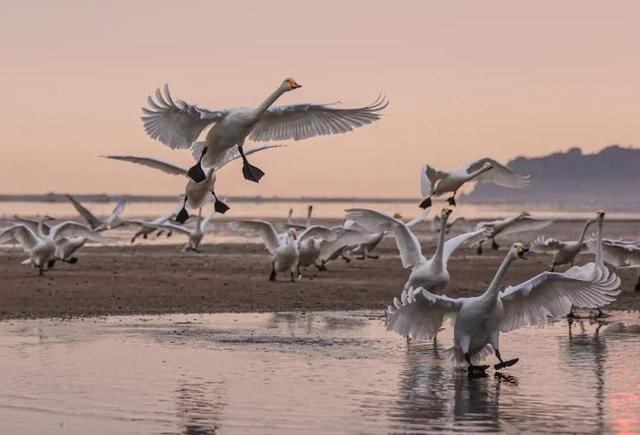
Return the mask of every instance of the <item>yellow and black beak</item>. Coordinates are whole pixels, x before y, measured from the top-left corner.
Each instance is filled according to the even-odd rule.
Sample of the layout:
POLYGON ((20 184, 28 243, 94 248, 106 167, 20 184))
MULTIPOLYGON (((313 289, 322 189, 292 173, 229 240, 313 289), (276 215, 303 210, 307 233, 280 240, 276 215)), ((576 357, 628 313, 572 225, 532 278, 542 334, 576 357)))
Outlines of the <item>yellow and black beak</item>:
POLYGON ((518 258, 525 260, 528 258, 524 255, 528 252, 529 252, 529 249, 524 247, 525 246, 520 245, 519 247, 518 245, 517 252, 518 258))

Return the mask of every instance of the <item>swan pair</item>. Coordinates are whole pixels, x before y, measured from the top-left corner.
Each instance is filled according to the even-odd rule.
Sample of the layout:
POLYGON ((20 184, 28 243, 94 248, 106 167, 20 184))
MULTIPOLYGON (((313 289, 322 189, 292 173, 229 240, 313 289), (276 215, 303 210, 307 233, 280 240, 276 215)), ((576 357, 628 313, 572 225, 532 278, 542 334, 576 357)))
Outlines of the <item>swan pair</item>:
POLYGON ((50 227, 44 223, 44 217, 37 222, 22 220, 0 233, 0 243, 18 242, 29 258, 23 262, 39 270, 39 275, 43 275, 44 271, 52 267, 56 260, 62 260, 71 263, 77 262, 76 258, 71 255, 88 240, 99 242, 106 240, 100 234, 84 225, 70 221, 65 221, 50 227))
MULTIPOLYGON (((203 179, 197 182, 190 178, 186 185, 184 198, 180 209, 176 216, 176 222, 183 224, 189 219, 189 214, 186 208, 188 204, 190 208, 197 209, 201 208, 206 202, 213 200, 215 212, 223 214, 230 208, 227 204, 219 199, 215 192, 216 172, 229 163, 241 157, 241 154, 236 149, 229 149, 216 161, 212 163, 203 179)), ((187 176, 188 170, 174 164, 150 157, 108 155, 103 157, 110 159, 129 162, 144 166, 150 167, 171 175, 183 176, 187 176)), ((278 145, 259 145, 247 151, 246 156, 260 151, 281 147, 278 145)), ((202 142, 194 144, 194 148, 201 148, 204 146, 202 142)))
POLYGON ((212 125, 199 152, 198 161, 187 173, 194 182, 203 182, 207 176, 204 168, 213 167, 227 151, 237 146, 237 150, 243 161, 243 175, 247 180, 259 182, 265 172, 249 163, 243 149, 246 138, 259 142, 275 140, 299 140, 321 135, 344 133, 380 119, 380 113, 388 104, 383 98, 368 106, 351 109, 338 109, 330 105, 316 104, 300 104, 271 107, 284 94, 302 86, 293 79, 288 77, 256 108, 236 108, 225 110, 211 110, 198 107, 180 100, 174 101, 166 84, 164 88, 164 93, 157 89, 154 98, 148 97, 148 108, 143 108, 142 122, 148 135, 173 149, 192 147, 204 129, 212 125))
POLYGON ((454 337, 453 356, 459 364, 466 362, 470 376, 482 376, 489 366, 479 364, 492 349, 498 361, 494 366, 496 371, 517 363, 518 358, 504 360, 500 352, 500 333, 527 326, 544 325, 550 317, 555 318, 568 315, 573 307, 597 308, 613 301, 619 292, 620 278, 593 262, 583 266, 573 266, 564 273, 544 272, 522 283, 501 290, 501 283, 511 263, 524 257, 527 250, 521 243, 514 243, 510 248, 492 281, 484 293, 478 297, 454 298, 435 294, 421 287, 405 289, 399 299, 395 297, 393 305, 389 307, 387 329, 417 339, 432 339, 441 327, 445 318, 454 318, 454 337))
POLYGON ((420 204, 421 208, 426 209, 432 205, 432 197, 438 197, 448 193, 452 194, 446 201, 452 206, 456 205, 455 196, 460 188, 465 184, 472 181, 480 183, 490 183, 509 188, 520 189, 527 187, 530 181, 528 176, 521 175, 491 158, 483 158, 471 162, 456 170, 448 172, 438 170, 429 165, 425 165, 421 171, 421 192, 424 199, 420 204))

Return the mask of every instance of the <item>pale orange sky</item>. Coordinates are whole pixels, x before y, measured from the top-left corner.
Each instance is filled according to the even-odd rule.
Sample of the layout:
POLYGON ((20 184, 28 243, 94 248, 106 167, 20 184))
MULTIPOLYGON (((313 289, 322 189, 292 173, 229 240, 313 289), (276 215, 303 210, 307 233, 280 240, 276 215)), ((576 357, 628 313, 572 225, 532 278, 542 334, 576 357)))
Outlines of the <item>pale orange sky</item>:
POLYGON ((101 154, 129 154, 151 156, 190 166, 190 153, 172 150, 146 137, 139 118, 147 94, 168 81, 175 97, 212 108, 258 105, 285 77, 292 76, 304 87, 281 98, 279 103, 342 101, 345 106, 367 104, 382 90, 392 100, 382 121, 347 134, 290 143, 287 149, 265 153, 253 159, 267 174, 259 185, 242 180, 238 162, 220 172, 217 191, 229 195, 417 196, 419 166, 427 162, 447 169, 484 155, 506 160, 519 155, 539 155, 576 146, 592 152, 612 143, 640 145, 640 55, 640 2, 634 1, 383 1, 262 1, 249 2, 103 1, 0 1, 0 25, 2 165, 0 193, 89 192, 179 194, 185 180, 120 162, 98 159, 101 154))

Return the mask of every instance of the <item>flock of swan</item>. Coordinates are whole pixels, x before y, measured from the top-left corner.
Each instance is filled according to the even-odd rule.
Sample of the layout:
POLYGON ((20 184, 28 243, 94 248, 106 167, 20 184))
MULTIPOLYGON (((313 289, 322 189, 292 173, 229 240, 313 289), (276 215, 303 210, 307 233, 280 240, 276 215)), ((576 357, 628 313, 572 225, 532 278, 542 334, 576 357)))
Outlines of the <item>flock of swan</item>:
MULTIPOLYGON (((640 244, 603 238, 602 231, 605 213, 601 211, 586 221, 576 241, 561 241, 541 236, 528 245, 519 242, 511 245, 492 281, 482 294, 466 298, 449 298, 450 276, 457 272, 448 268, 450 256, 461 246, 476 247, 478 255, 483 253, 483 243, 490 242, 493 250, 499 250, 496 237, 528 231, 539 231, 552 222, 533 218, 526 212, 504 219, 479 223, 471 228, 463 218, 451 220, 457 192, 467 183, 490 183, 515 189, 525 188, 531 180, 490 158, 482 158, 453 171, 441 171, 426 164, 421 170, 422 211, 410 222, 374 210, 358 208, 348 209, 343 222, 333 227, 313 224, 309 207, 306 224, 296 224, 289 218, 285 229, 265 220, 239 220, 228 225, 232 230, 253 233, 260 236, 272 260, 269 279, 275 281, 280 274, 292 281, 300 279, 305 269, 311 267, 325 272, 327 263, 340 258, 347 262, 354 256, 361 259, 378 257, 372 253, 386 235, 395 239, 403 268, 409 269, 405 284, 389 307, 387 328, 409 339, 433 340, 447 318, 452 320, 454 332, 453 356, 458 363, 467 365, 470 374, 482 374, 489 368, 481 362, 493 351, 498 361, 493 368, 499 370, 514 365, 519 359, 503 359, 500 349, 500 333, 527 326, 544 324, 548 319, 570 315, 574 307, 598 310, 615 299, 620 291, 620 280, 607 266, 619 269, 640 266, 640 244), (524 259, 529 251, 553 256, 550 268, 519 284, 503 288, 502 281, 512 263, 524 259), (434 197, 446 196, 448 205, 430 221, 438 240, 435 250, 428 258, 414 232, 415 226, 425 221, 434 197), (584 265, 574 265, 577 255, 585 250, 595 254, 595 260, 584 265), (453 225, 467 227, 462 234, 449 238, 453 225), (595 237, 586 238, 591 224, 598 224, 595 237), (560 266, 569 266, 564 272, 556 271, 560 266)), ((109 155, 104 158, 133 163, 185 178, 185 192, 172 212, 149 221, 122 218, 125 202, 119 203, 109 217, 100 220, 72 196, 67 197, 86 223, 64 221, 51 226, 47 215, 34 220, 15 217, 9 227, 0 232, 0 243, 19 243, 28 257, 23 263, 36 268, 41 275, 59 261, 77 263, 74 253, 88 241, 103 243, 108 240, 103 234, 111 229, 132 226, 138 228, 131 241, 151 235, 180 233, 189 237, 185 250, 198 252, 202 239, 215 213, 225 213, 231 208, 215 189, 217 171, 234 160, 241 159, 244 178, 257 183, 266 174, 247 159, 252 153, 279 149, 282 145, 262 144, 245 149, 245 141, 264 142, 305 139, 317 136, 345 133, 379 120, 389 101, 381 97, 366 107, 346 109, 330 104, 273 105, 283 95, 302 86, 289 77, 256 108, 207 109, 173 98, 167 86, 150 96, 142 117, 144 129, 150 137, 173 149, 189 149, 195 158, 193 166, 186 168, 147 156, 109 155), (213 202, 213 211, 203 217, 203 208, 213 202), (204 140, 199 139, 208 127, 204 140), (198 211, 192 217, 189 209, 198 211)))

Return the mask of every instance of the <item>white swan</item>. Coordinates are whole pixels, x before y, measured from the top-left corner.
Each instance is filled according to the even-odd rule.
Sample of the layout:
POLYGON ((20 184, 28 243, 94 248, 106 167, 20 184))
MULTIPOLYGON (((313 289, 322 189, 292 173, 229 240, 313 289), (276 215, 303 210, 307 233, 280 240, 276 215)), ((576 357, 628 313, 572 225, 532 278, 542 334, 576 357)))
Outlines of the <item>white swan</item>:
POLYGON ((440 196, 449 193, 453 194, 447 200, 449 205, 456 206, 455 197, 457 192, 465 183, 473 181, 481 183, 492 183, 501 186, 517 189, 521 189, 528 186, 530 176, 523 176, 494 160, 489 158, 484 158, 473 161, 458 169, 450 172, 438 170, 426 164, 421 171, 421 192, 424 199, 420 205, 421 208, 427 208, 431 206, 432 202, 431 198, 440 196))
POLYGON ((533 252, 541 254, 553 254, 553 258, 550 267, 552 273, 556 267, 567 264, 573 266, 577 255, 586 249, 587 245, 584 241, 586 233, 590 225, 594 223, 595 219, 587 219, 579 236, 578 240, 572 241, 562 241, 555 239, 542 236, 538 238, 530 245, 529 249, 533 252))
MULTIPOLYGON (((125 225, 139 226, 140 228, 133 236, 130 241, 130 243, 134 243, 138 237, 148 238, 152 233, 157 232, 156 237, 158 237, 165 231, 157 228, 157 224, 162 224, 174 219, 177 213, 182 207, 181 205, 178 209, 170 213, 159 217, 150 221, 130 219, 123 220, 125 225)), ((172 230, 167 230, 167 237, 172 236, 172 230)))
MULTIPOLYGON (((208 200, 213 200, 215 211, 219 213, 224 214, 230 207, 219 199, 215 192, 216 172, 229 163, 241 157, 237 149, 230 149, 225 152, 218 161, 214 162, 207 169, 204 180, 197 182, 189 178, 185 189, 185 194, 182 207, 176 217, 176 221, 181 224, 185 223, 189 219, 189 214, 186 209, 187 203, 190 208, 197 209, 201 208, 208 200)), ((148 157, 107 155, 102 157, 114 160, 126 161, 156 169, 168 174, 186 177, 188 170, 179 166, 157 159, 148 157)), ((277 148, 281 147, 281 145, 261 145, 248 150, 244 155, 249 155, 263 150, 277 148)), ((195 143, 193 147, 204 147, 203 143, 195 143)))
POLYGON ((417 222, 405 223, 390 216, 369 209, 353 209, 347 210, 346 218, 351 220, 371 231, 388 231, 393 232, 400 255, 403 267, 412 269, 404 289, 421 287, 431 292, 441 294, 449 284, 450 277, 447 267, 448 260, 454 251, 463 244, 481 235, 483 230, 478 230, 457 236, 445 241, 445 230, 447 222, 452 210, 445 207, 441 213, 441 229, 435 253, 429 260, 425 258, 419 241, 411 230, 411 226, 417 222))
POLYGON ((231 229, 245 229, 256 232, 260 235, 267 250, 272 255, 272 268, 269 280, 275 281, 278 273, 290 273, 290 277, 291 281, 295 281, 298 266, 299 254, 297 239, 297 234, 295 229, 289 229, 284 237, 279 236, 274 227, 270 222, 259 220, 245 220, 228 223, 231 229))
MULTIPOLYGON (((318 262, 322 255, 324 246, 336 237, 336 233, 326 227, 318 225, 308 225, 300 234, 297 240, 299 255, 298 264, 298 268, 303 268, 314 266, 320 271, 327 270, 322 264, 318 262)), ((298 275, 301 272, 298 270, 298 275)))
POLYGON ((364 253, 364 248, 360 248, 363 244, 367 244, 367 254, 370 244, 366 242, 372 237, 368 232, 352 228, 346 228, 343 226, 330 227, 331 235, 328 239, 322 241, 320 245, 320 254, 318 258, 320 262, 320 271, 327 271, 326 264, 338 258, 342 258, 348 264, 351 260, 348 254, 351 249, 361 249, 364 253))
POLYGON ((262 142, 274 140, 300 140, 316 136, 343 133, 378 120, 380 116, 379 112, 387 106, 387 102, 381 98, 369 106, 351 109, 340 109, 320 104, 301 104, 271 107, 280 96, 287 92, 302 87, 295 80, 288 78, 261 104, 256 109, 236 108, 225 110, 210 110, 198 107, 180 100, 174 102, 165 84, 164 94, 157 88, 154 99, 150 96, 148 100, 149 108, 143 108, 142 120, 147 134, 174 149, 191 147, 206 127, 215 124, 206 135, 205 145, 201 150, 198 163, 189 170, 189 176, 196 182, 204 181, 206 174, 201 167, 211 167, 228 150, 236 146, 243 161, 243 174, 246 179, 258 182, 265 173, 249 163, 243 151, 243 146, 247 137, 253 141, 262 142))
POLYGON ((45 269, 50 267, 49 263, 57 259, 61 259, 63 254, 58 250, 57 243, 60 242, 64 243, 63 238, 84 238, 100 242, 105 240, 102 236, 86 226, 72 221, 65 221, 51 227, 46 234, 43 228, 44 223, 42 218, 38 223, 36 231, 30 230, 30 225, 22 224, 17 224, 3 231, 0 235, 0 243, 6 243, 13 240, 19 243, 29 258, 26 262, 39 269, 39 274, 42 275, 45 269))
POLYGON ((200 253, 199 247, 203 239, 208 226, 215 213, 215 211, 211 213, 208 217, 202 219, 202 208, 199 208, 197 219, 193 228, 191 228, 185 225, 179 225, 168 222, 151 225, 157 229, 162 230, 167 230, 184 234, 188 236, 188 241, 182 251, 187 252, 192 251, 200 253))
POLYGON ((294 222, 292 217, 293 215, 293 210, 294 209, 290 208, 287 220, 287 228, 294 228, 297 230, 303 230, 312 225, 312 221, 313 205, 307 205, 307 213, 306 220, 305 224, 302 224, 294 222))
MULTIPOLYGON (((447 221, 446 225, 445 234, 449 234, 452 228, 456 225, 461 225, 465 227, 469 225, 464 225, 468 222, 465 218, 460 216, 452 221, 447 221)), ((440 215, 435 215, 433 219, 431 220, 430 224, 432 232, 436 233, 436 234, 440 233, 441 229, 441 219, 440 215)), ((465 232, 469 232, 466 229, 465 232)))
MULTIPOLYGON (((54 240, 56 249, 55 251, 54 258, 49 260, 47 264, 48 268, 52 268, 57 260, 72 264, 78 263, 78 258, 73 255, 88 242, 87 237, 61 237, 54 240)), ((26 226, 36 235, 40 221, 23 218, 16 216, 12 219, 12 223, 17 224, 22 224, 26 226)), ((52 218, 44 217, 42 224, 42 233, 49 236, 52 228, 47 224, 43 222, 46 220, 53 220, 52 218)))
POLYGON ((387 329, 401 335, 419 339, 431 339, 439 329, 446 317, 455 317, 453 354, 458 364, 466 361, 470 374, 482 374, 489 366, 476 364, 486 356, 491 346, 499 362, 493 367, 498 370, 515 364, 519 359, 504 361, 500 353, 500 333, 527 326, 544 325, 550 317, 567 316, 573 304, 580 307, 595 308, 610 303, 619 292, 619 278, 607 270, 590 263, 584 266, 573 266, 564 273, 544 272, 524 282, 500 291, 501 282, 511 262, 522 257, 527 250, 521 243, 515 243, 511 247, 487 290, 480 296, 464 298, 453 298, 434 294, 422 288, 404 290, 400 299, 395 298, 393 306, 389 307, 387 329))
POLYGON ((478 223, 475 228, 477 230, 483 230, 486 237, 479 240, 477 252, 480 256, 483 252, 482 245, 489 238, 492 242, 492 249, 498 250, 499 246, 495 239, 499 234, 506 235, 520 233, 520 232, 535 231, 549 226, 552 222, 551 220, 539 220, 531 218, 530 212, 524 211, 514 217, 501 219, 490 221, 483 221, 478 223))
POLYGON ((93 214, 77 200, 69 194, 65 194, 66 198, 70 201, 76 210, 84 219, 92 230, 98 231, 102 231, 119 227, 123 225, 123 223, 120 217, 124 211, 126 204, 125 200, 119 200, 113 211, 106 219, 102 220, 98 218, 93 214))

